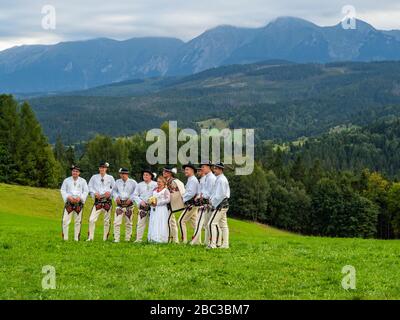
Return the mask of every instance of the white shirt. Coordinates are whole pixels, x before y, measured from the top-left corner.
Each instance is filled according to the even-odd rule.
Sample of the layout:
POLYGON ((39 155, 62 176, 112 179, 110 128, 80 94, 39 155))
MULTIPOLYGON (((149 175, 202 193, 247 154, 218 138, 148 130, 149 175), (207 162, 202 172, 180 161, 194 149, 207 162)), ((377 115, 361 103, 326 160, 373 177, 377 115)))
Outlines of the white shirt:
POLYGON ((137 184, 135 180, 128 178, 126 182, 122 179, 118 179, 115 183, 113 190, 113 198, 116 202, 117 198, 124 201, 129 199, 133 201, 134 199, 134 192, 136 188, 137 184))
POLYGON ((216 208, 225 198, 230 198, 230 190, 229 183, 225 175, 224 174, 220 174, 220 175, 216 177, 216 179, 213 191, 210 199, 212 206, 216 208))
POLYGON ((92 197, 94 197, 95 193, 100 193, 98 194, 103 195, 107 192, 108 192, 112 193, 115 182, 114 178, 111 175, 105 174, 103 178, 100 174, 95 174, 97 175, 93 175, 89 182, 89 192, 92 197))
POLYGON ((204 199, 210 199, 211 195, 212 194, 216 179, 216 176, 211 172, 210 172, 203 178, 205 178, 204 187, 203 185, 202 194, 204 199))
POLYGON ((144 180, 138 184, 137 185, 134 194, 133 198, 138 207, 140 206, 140 202, 143 201, 147 203, 148 199, 152 196, 153 196, 153 190, 157 188, 157 184, 155 181, 151 181, 147 184, 144 180))
POLYGON ((184 203, 190 200, 196 196, 199 192, 199 182, 197 178, 193 175, 194 176, 189 177, 186 185, 185 186, 185 192, 183 195, 183 201, 184 203))
POLYGON ((202 176, 199 180, 199 196, 203 194, 203 191, 205 186, 205 182, 206 176, 202 176))
POLYGON ((74 199, 79 197, 84 204, 86 200, 89 192, 88 187, 86 180, 80 177, 77 178, 77 180, 74 180, 73 177, 69 177, 64 180, 60 190, 61 192, 62 197, 65 203, 66 203, 68 199, 71 195, 74 199))

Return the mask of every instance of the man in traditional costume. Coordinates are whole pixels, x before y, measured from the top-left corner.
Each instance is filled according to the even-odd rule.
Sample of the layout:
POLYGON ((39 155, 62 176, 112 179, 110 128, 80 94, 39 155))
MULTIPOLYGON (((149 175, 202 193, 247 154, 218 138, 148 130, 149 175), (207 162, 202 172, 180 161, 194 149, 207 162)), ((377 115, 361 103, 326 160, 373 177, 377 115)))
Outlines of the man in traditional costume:
MULTIPOLYGON (((167 182, 167 187, 171 195, 178 193, 181 195, 186 191, 182 182, 174 176, 177 172, 176 168, 171 166, 167 166, 163 168, 163 176, 167 182)), ((168 205, 169 215, 168 219, 169 233, 169 242, 175 243, 179 243, 178 232, 178 228, 174 210, 172 208, 170 202, 168 205)))
POLYGON ((229 248, 229 231, 227 219, 227 212, 229 208, 230 189, 228 180, 224 174, 224 163, 218 163, 213 166, 214 174, 216 175, 216 179, 215 183, 210 199, 210 203, 212 207, 212 213, 208 225, 210 236, 210 243, 207 248, 217 248, 218 243, 221 243, 220 248, 229 248))
POLYGON ((198 213, 198 217, 195 230, 191 244, 201 244, 201 234, 203 227, 205 231, 205 239, 204 243, 207 247, 210 241, 209 230, 207 226, 212 212, 211 207, 209 201, 215 182, 216 178, 211 169, 211 162, 205 162, 201 164, 200 171, 201 171, 200 186, 200 190, 197 200, 199 206, 198 213))
POLYGON ((65 204, 64 206, 62 224, 62 235, 64 240, 68 240, 69 226, 73 216, 74 218, 74 241, 80 241, 81 225, 82 221, 83 209, 85 203, 89 192, 88 187, 86 180, 80 177, 80 167, 73 165, 71 168, 71 177, 66 178, 63 182, 61 189, 61 194, 65 204))
POLYGON ((178 221, 181 233, 181 240, 183 243, 187 243, 187 232, 186 223, 191 220, 192 226, 196 227, 197 215, 198 210, 198 206, 196 206, 195 199, 199 192, 199 182, 195 175, 196 171, 196 167, 190 163, 183 166, 184 172, 185 170, 185 175, 188 179, 185 188, 185 192, 183 195, 183 200, 185 207, 178 221))
POLYGON ((105 241, 108 239, 110 230, 110 223, 112 207, 112 192, 115 184, 115 180, 112 176, 107 174, 107 171, 110 165, 106 162, 101 162, 99 165, 99 174, 93 175, 89 182, 89 190, 90 194, 94 199, 94 203, 89 220, 89 233, 87 241, 91 241, 94 239, 95 225, 96 222, 101 213, 104 213, 104 223, 103 240, 105 241))
POLYGON ((152 171, 148 169, 142 171, 142 177, 143 181, 139 183, 136 187, 133 198, 138 208, 138 219, 136 231, 136 243, 142 242, 143 237, 146 226, 148 222, 150 211, 150 206, 148 202, 149 198, 153 196, 153 192, 157 187, 157 183, 153 181, 154 175, 152 171))
POLYGON ((129 170, 125 168, 120 168, 119 173, 121 178, 116 181, 113 190, 113 198, 117 206, 114 217, 114 242, 120 242, 120 228, 124 219, 125 221, 126 230, 125 237, 125 241, 130 241, 132 233, 132 225, 134 197, 134 192, 136 188, 137 184, 135 180, 129 178, 129 170))

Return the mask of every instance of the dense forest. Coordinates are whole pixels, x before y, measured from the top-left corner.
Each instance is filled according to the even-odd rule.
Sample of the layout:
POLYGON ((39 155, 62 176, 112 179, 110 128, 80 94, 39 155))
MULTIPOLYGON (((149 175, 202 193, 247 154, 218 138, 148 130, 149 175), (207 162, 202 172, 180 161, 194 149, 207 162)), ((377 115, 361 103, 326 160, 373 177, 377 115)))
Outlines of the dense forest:
POLYGON ((307 166, 311 166, 315 159, 319 159, 323 168, 327 170, 339 171, 348 170, 362 171, 365 167, 371 170, 381 172, 386 176, 400 180, 400 118, 396 117, 391 117, 374 121, 369 125, 362 127, 347 126, 334 128, 330 132, 317 137, 306 139, 297 143, 291 143, 281 146, 290 150, 286 155, 292 160, 299 156, 307 166))

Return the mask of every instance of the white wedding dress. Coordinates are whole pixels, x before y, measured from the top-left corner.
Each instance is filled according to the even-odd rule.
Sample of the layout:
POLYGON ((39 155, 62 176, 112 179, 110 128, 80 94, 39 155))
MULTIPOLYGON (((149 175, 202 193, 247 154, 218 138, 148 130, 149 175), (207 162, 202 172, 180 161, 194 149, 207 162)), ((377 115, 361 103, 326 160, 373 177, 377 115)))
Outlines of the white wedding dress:
POLYGON ((167 205, 170 203, 170 194, 169 189, 165 188, 159 192, 157 192, 157 189, 153 191, 153 196, 157 198, 157 203, 156 207, 151 207, 148 234, 148 241, 152 242, 163 243, 167 243, 169 234, 168 219, 169 213, 167 205))

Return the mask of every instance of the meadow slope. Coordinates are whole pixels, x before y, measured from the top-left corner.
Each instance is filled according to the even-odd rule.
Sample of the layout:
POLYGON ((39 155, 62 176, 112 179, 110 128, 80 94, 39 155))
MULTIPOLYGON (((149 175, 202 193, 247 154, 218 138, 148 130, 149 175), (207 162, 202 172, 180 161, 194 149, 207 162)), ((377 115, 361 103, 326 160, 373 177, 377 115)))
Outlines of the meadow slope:
MULTIPOLYGON (((61 237, 61 220, 62 202, 58 191, 0 184, 0 299, 400 299, 400 241, 322 238, 298 236, 258 224, 231 219, 231 249, 210 251, 203 248, 181 245, 163 245, 101 242, 102 225, 98 223, 95 242, 62 242, 61 237), (353 265, 356 269, 357 274, 356 290, 344 290, 341 285, 342 275, 341 270, 344 265, 353 265), (43 276, 41 268, 46 265, 55 266, 57 286, 56 290, 42 290, 41 283, 43 276)), ((83 240, 86 239, 88 214, 91 207, 89 203, 84 210, 83 240)))

